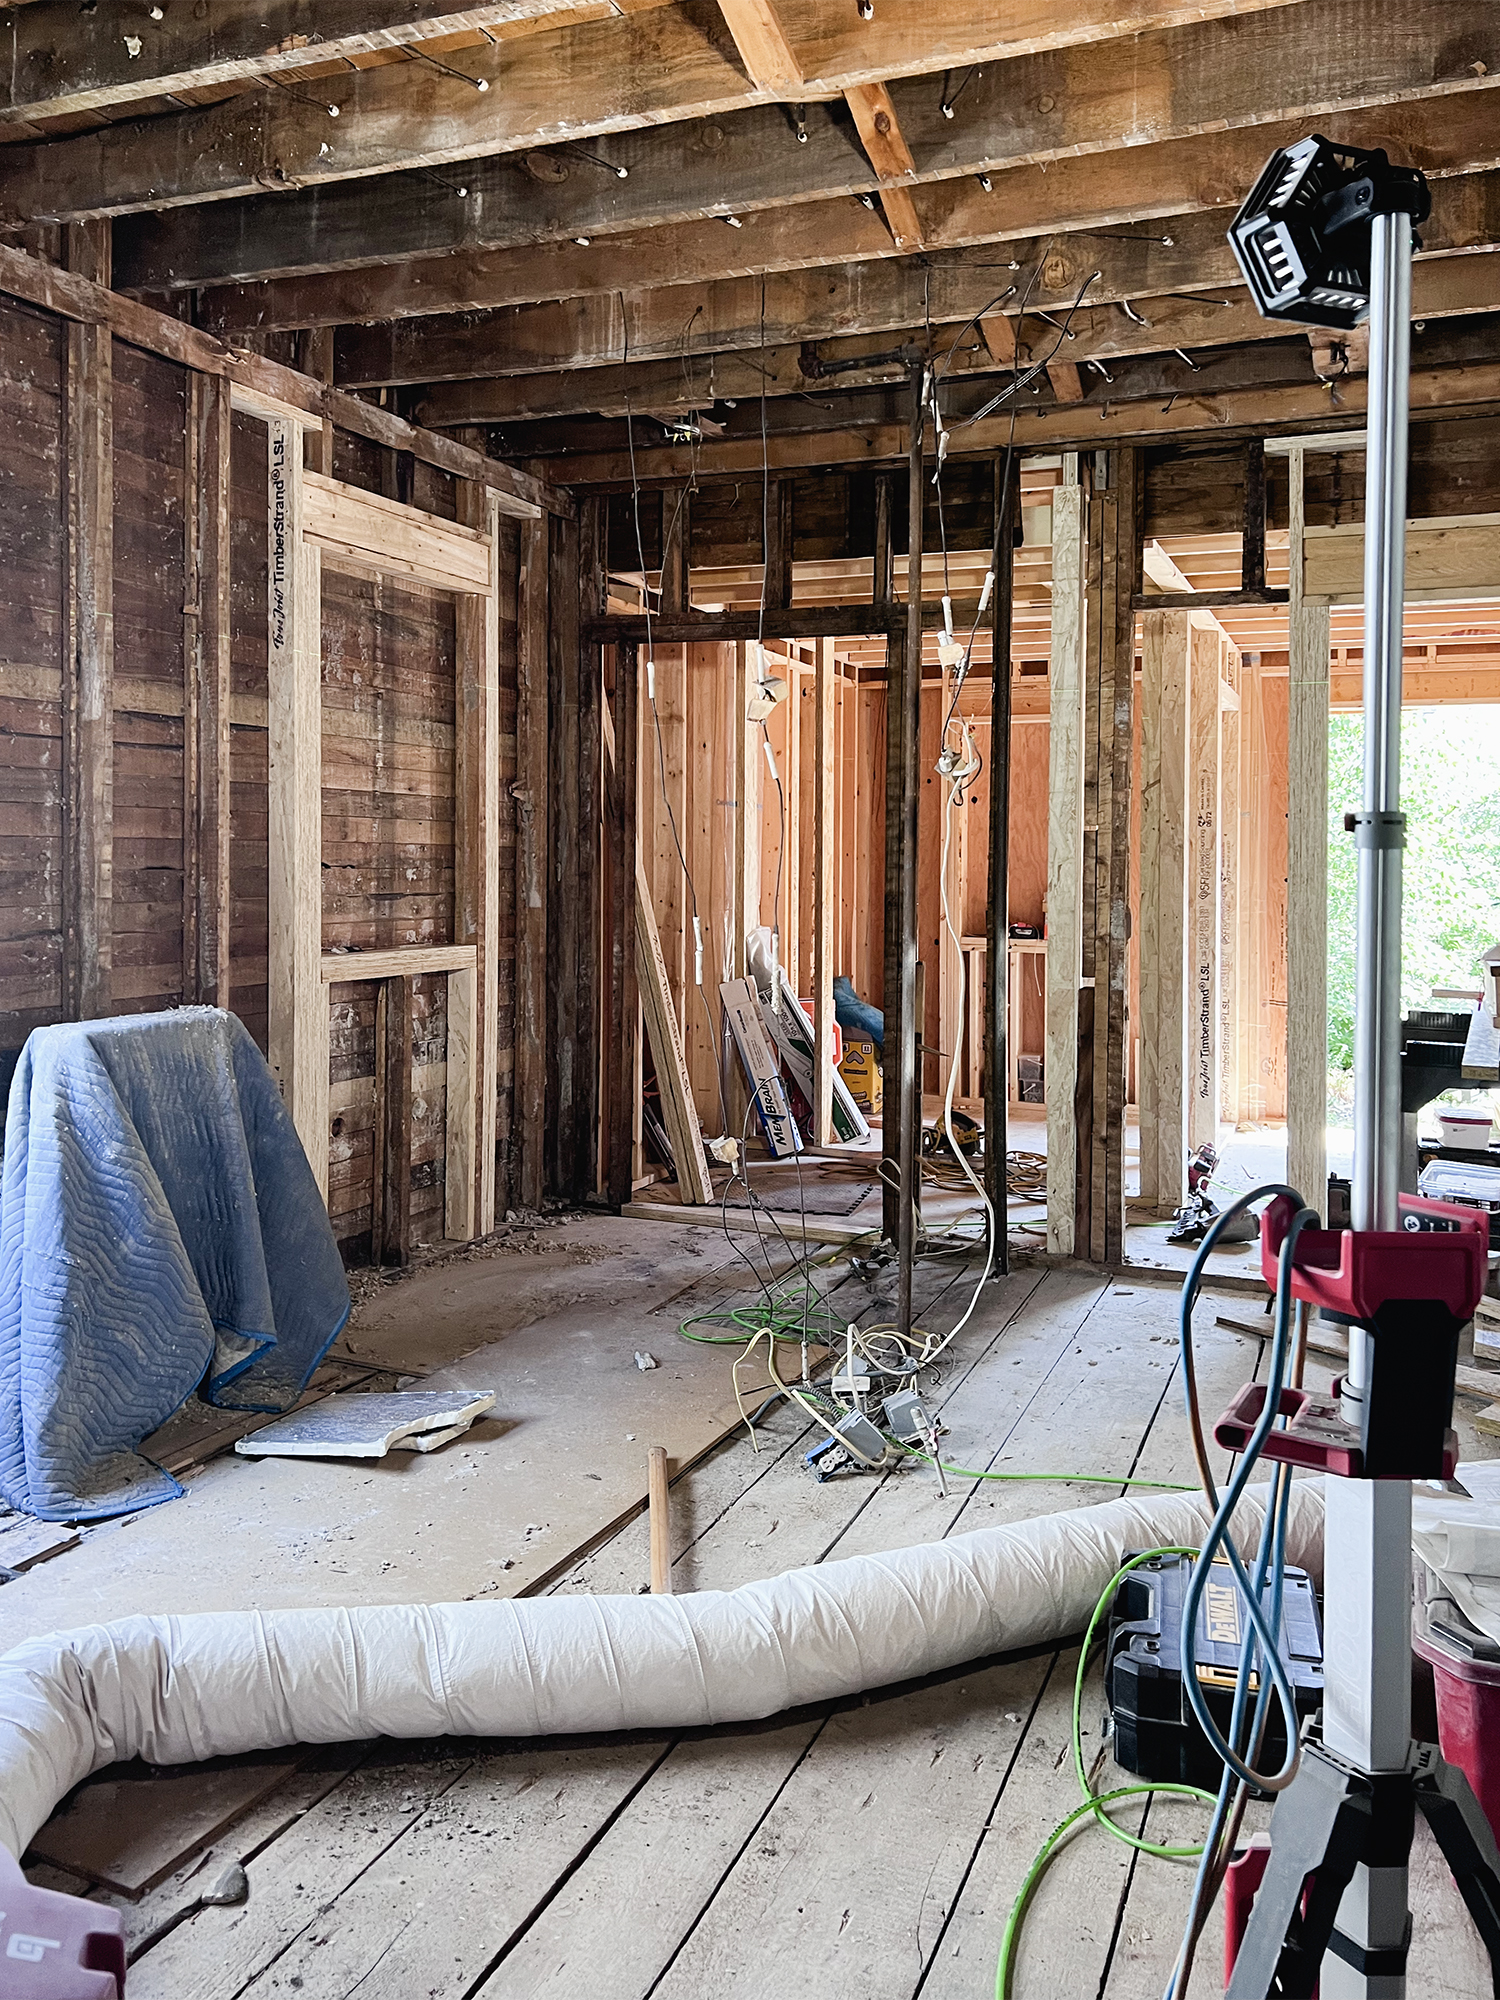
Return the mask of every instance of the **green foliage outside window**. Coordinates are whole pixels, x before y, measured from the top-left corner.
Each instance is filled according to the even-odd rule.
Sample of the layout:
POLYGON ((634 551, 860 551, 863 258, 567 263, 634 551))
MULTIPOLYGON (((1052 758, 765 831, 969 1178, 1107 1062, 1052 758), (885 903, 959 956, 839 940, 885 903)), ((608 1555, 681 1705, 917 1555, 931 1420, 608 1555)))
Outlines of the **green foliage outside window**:
MULTIPOLYGON (((1405 709, 1402 724, 1402 805, 1408 819, 1408 842, 1404 860, 1403 1005, 1408 1009, 1439 1005, 1429 999, 1433 986, 1479 986, 1478 957, 1500 938, 1500 706, 1405 709)), ((1352 1071, 1356 865, 1353 838, 1343 831, 1343 813, 1359 807, 1362 789, 1363 721, 1357 714, 1330 717, 1329 800, 1328 1060, 1330 1076, 1330 1119, 1347 1123, 1347 1073, 1352 1071)))

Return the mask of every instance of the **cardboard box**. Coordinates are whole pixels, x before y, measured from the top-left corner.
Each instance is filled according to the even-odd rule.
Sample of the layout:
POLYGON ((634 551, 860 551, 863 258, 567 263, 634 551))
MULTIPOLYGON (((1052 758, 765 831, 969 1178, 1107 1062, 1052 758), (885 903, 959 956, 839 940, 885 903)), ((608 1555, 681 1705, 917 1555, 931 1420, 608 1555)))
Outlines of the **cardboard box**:
POLYGON ((867 1039, 849 1039, 838 1068, 855 1103, 866 1116, 882 1114, 883 1086, 881 1069, 874 1043, 867 1039))

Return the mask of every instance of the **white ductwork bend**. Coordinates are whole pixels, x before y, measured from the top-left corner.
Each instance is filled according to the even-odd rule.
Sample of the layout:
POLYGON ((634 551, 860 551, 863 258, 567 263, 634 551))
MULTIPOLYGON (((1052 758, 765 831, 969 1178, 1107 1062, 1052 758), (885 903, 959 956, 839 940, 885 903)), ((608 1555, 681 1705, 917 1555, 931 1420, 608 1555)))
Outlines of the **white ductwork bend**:
MULTIPOLYGON (((560 1596, 468 1603, 133 1617, 31 1640, 0 1657, 0 1841, 18 1858, 61 1799, 94 1770, 137 1756, 163 1766, 299 1743, 447 1736, 509 1737, 694 1727, 747 1721, 1078 1634, 1126 1553, 1158 1545, 1196 1545, 1208 1521, 1202 1498, 1174 1494, 1145 1501, 1123 1499, 887 1553, 824 1563, 730 1591, 674 1596, 560 1596)), ((1322 1481, 1293 1486, 1287 1561, 1321 1575, 1322 1481)), ((1264 1488, 1246 1497, 1237 1538, 1247 1552, 1257 1535, 1264 1488)))

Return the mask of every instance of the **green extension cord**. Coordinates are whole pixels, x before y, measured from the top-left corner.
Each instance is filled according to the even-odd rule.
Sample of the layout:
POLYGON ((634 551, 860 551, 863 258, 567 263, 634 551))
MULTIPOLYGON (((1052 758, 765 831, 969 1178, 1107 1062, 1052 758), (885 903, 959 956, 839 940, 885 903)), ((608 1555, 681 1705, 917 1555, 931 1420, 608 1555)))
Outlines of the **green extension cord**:
MULTIPOLYGON (((1076 1473, 979 1471, 956 1466, 943 1461, 941 1466, 944 1473, 973 1480, 1009 1483, 1052 1483, 1095 1484, 1112 1487, 1127 1487, 1166 1492, 1182 1492, 1196 1490, 1185 1485, 1124 1476, 1086 1475, 1076 1473)), ((938 1461, 910 1446, 899 1444, 899 1448, 923 1464, 934 1466, 938 1461)))
POLYGON ((1025 1916, 1047 1868, 1077 1828, 1089 1819, 1136 1851, 1168 1860, 1189 1860, 1201 1857, 1202 1845, 1164 1845, 1133 1834, 1113 1820, 1106 1809, 1128 1799, 1164 1795, 1190 1798, 1212 1809, 1216 1798, 1196 1787, 1162 1781, 1140 1782, 1097 1795, 1092 1791, 1083 1760, 1081 1722, 1083 1688, 1096 1633, 1122 1580, 1135 1568, 1164 1555, 1197 1556, 1196 1548, 1162 1547, 1139 1553, 1117 1571, 1097 1603, 1080 1651, 1075 1678, 1072 1711, 1072 1762, 1084 1801, 1052 1830, 1031 1864, 1010 1911, 1002 1937, 995 1979, 995 2000, 1009 2000, 1015 1953, 1025 1916))
POLYGON ((845 1325, 816 1290, 808 1284, 795 1282, 778 1286, 768 1300, 761 1298, 749 1305, 708 1312, 690 1317, 678 1326, 679 1336, 698 1344, 742 1347, 750 1336, 769 1331, 776 1340, 799 1343, 804 1339, 821 1346, 844 1339, 845 1325), (696 1327, 719 1326, 735 1330, 720 1335, 691 1331, 696 1327))

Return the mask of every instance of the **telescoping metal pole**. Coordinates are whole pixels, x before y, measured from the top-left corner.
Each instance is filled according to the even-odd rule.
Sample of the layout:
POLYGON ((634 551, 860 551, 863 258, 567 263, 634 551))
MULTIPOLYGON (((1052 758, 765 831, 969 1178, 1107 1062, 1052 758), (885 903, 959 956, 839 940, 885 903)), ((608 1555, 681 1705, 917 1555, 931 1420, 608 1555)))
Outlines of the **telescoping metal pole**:
MULTIPOLYGON (((1351 1219, 1356 1232, 1399 1229, 1401 904, 1404 821, 1399 808, 1412 228, 1409 214, 1373 217, 1364 562, 1364 775, 1362 808, 1356 819, 1355 1129, 1351 1219)), ((1335 1753, 1372 1775, 1402 1770, 1410 1750, 1411 1485, 1407 1480, 1326 1478, 1324 1743, 1335 1753)), ((1337 1918, 1338 1929, 1368 1954, 1401 1949, 1408 1926, 1406 1853, 1395 1866, 1358 1866, 1337 1918)), ((1323 2000, 1402 2000, 1405 1975, 1373 1974, 1329 1953, 1323 1962, 1323 2000)), ((1358 1424, 1370 1368, 1370 1335, 1351 1326, 1344 1415, 1358 1424)))

